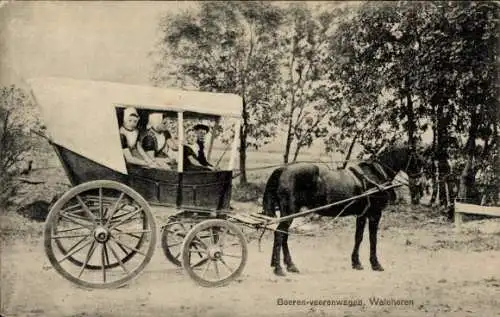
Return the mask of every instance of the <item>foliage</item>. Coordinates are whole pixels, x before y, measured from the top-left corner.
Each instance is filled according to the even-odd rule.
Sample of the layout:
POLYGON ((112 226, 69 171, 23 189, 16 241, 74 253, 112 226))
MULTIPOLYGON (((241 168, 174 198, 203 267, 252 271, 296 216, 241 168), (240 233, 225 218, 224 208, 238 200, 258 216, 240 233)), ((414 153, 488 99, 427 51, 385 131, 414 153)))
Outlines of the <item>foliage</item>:
POLYGON ((32 138, 29 136, 31 127, 35 129, 39 126, 39 121, 33 114, 33 106, 27 94, 20 88, 13 85, 9 86, 0 87, 0 204, 4 204, 9 197, 14 194, 15 188, 11 182, 12 178, 18 171, 16 165, 23 161, 31 149, 33 144, 32 138))
POLYGON ((284 163, 288 163, 292 147, 296 143, 292 161, 295 161, 301 148, 311 146, 314 139, 324 137, 328 130, 328 116, 339 103, 340 99, 338 95, 339 89, 335 84, 328 80, 328 59, 330 58, 328 41, 337 17, 342 14, 342 10, 328 11, 323 11, 319 14, 313 13, 306 3, 297 4, 293 3, 284 10, 285 18, 282 35, 281 48, 284 54, 281 76, 281 82, 278 88, 276 103, 282 114, 281 119, 286 129, 286 138, 284 156, 284 163))
POLYGON ((432 128, 434 136, 432 156, 443 165, 453 152, 462 157, 466 155, 478 157, 474 151, 476 140, 481 139, 485 146, 480 157, 487 156, 498 140, 498 63, 496 59, 499 39, 498 4, 493 2, 401 2, 367 3, 359 8, 339 25, 338 32, 331 37, 331 79, 343 83, 346 105, 329 120, 337 126, 326 141, 330 148, 340 147, 341 151, 354 139, 358 138, 365 147, 377 149, 382 143, 395 138, 404 138, 414 144, 428 128, 432 128))
POLYGON ((191 85, 200 90, 239 94, 243 99, 243 122, 240 133, 241 140, 240 151, 240 166, 243 170, 242 181, 246 181, 244 171, 246 147, 251 146, 255 148, 267 143, 274 134, 276 119, 272 110, 272 92, 279 73, 279 50, 273 49, 279 45, 277 33, 282 19, 280 11, 272 3, 264 2, 200 2, 198 12, 186 12, 172 16, 165 16, 160 25, 163 36, 160 43, 161 60, 157 64, 153 80, 158 84, 163 84, 174 78, 177 85, 191 85))

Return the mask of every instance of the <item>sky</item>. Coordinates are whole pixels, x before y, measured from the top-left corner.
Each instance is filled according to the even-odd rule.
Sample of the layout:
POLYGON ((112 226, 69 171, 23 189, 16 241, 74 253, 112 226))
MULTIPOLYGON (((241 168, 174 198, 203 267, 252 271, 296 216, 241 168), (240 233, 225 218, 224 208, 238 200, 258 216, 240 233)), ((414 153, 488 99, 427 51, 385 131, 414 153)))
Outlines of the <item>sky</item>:
MULTIPOLYGON (((159 37, 158 24, 161 17, 168 13, 175 13, 195 7, 196 3, 189 1, 76 1, 72 2, 30 1, 18 2, 0 0, 0 85, 12 84, 25 85, 25 80, 29 78, 55 76, 82 79, 111 81, 143 85, 151 84, 149 79, 153 68, 153 59, 149 55, 154 49, 159 37)), ((349 5, 355 2, 314 3, 314 5, 329 5, 340 6, 349 5)), ((313 151, 323 151, 323 145, 320 141, 313 151)), ((275 143, 282 144, 286 137, 280 135, 275 143)))
POLYGON ((60 76, 83 79, 106 80, 135 84, 148 84, 153 62, 148 54, 153 50, 159 34, 157 30, 159 18, 167 12, 177 12, 194 4, 182 1, 164 2, 134 2, 130 1, 118 2, 51 2, 47 1, 37 2, 4 2, 0 10, 0 80, 2 84, 21 81, 31 77, 60 76))

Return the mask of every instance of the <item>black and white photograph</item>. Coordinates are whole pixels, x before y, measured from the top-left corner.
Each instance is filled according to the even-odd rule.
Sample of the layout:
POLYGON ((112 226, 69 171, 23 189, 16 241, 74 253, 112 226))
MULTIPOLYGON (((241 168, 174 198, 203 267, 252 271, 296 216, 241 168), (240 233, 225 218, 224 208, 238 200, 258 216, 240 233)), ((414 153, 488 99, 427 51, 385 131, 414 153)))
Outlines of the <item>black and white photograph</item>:
POLYGON ((500 62, 500 2, 492 1, 0 1, 0 317, 307 316, 500 317, 500 62))

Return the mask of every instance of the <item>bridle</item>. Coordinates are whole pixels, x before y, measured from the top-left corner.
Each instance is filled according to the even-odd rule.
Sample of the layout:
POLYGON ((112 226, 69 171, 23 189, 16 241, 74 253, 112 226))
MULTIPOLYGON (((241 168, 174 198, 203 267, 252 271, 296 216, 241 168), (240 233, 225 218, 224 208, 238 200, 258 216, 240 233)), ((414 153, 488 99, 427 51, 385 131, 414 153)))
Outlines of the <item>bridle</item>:
MULTIPOLYGON (((419 172, 410 174, 408 171, 409 167, 412 162, 412 160, 415 160, 415 162, 419 162, 417 160, 417 155, 414 150, 413 151, 410 147, 409 151, 410 151, 409 157, 407 161, 406 166, 404 169, 404 171, 410 180, 412 178, 417 178, 421 177, 424 172, 422 167, 419 172)), ((392 173, 395 177, 398 173, 398 171, 396 171, 392 168, 386 164, 380 161, 381 160, 377 157, 384 151, 385 147, 384 145, 371 159, 372 161, 377 164, 381 166, 382 170, 386 169, 392 173)), ((409 184, 405 184, 408 185, 409 187, 409 184)))

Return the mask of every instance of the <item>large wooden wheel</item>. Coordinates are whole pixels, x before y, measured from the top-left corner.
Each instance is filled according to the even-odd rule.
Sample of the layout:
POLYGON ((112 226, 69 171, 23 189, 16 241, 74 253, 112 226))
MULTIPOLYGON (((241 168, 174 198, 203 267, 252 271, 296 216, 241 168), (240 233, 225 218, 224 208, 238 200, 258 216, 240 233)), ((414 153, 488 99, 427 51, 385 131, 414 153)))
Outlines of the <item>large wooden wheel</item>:
POLYGON ((182 266, 190 277, 197 283, 202 286, 209 287, 223 286, 240 276, 246 264, 248 251, 246 240, 241 230, 234 224, 228 221, 219 219, 210 219, 202 222, 193 227, 184 240, 182 247, 182 266))
POLYGON ((148 204, 137 192, 125 185, 113 181, 101 180, 81 184, 66 192, 55 204, 47 217, 44 236, 45 251, 53 267, 65 278, 81 286, 91 288, 114 288, 126 283, 139 274, 150 261, 154 251, 157 233, 155 221, 148 204))
MULTIPOLYGON (((137 238, 135 247, 132 249, 127 249, 120 245, 118 245, 125 255, 122 259, 122 264, 127 262, 138 252, 134 250, 140 249, 147 234, 147 218, 142 214, 137 216, 142 218, 144 233, 134 234, 137 238)), ((114 199, 110 199, 105 197, 100 198, 89 195, 83 198, 84 203, 88 206, 90 210, 100 210, 98 208, 105 210, 113 207, 114 199)), ((55 239, 55 243, 63 255, 67 255, 69 252, 61 239, 55 239)), ((77 266, 81 266, 85 264, 77 258, 71 255, 68 255, 67 260, 77 266)), ((98 263, 97 265, 86 263, 85 265, 85 269, 94 270, 102 270, 102 264, 98 263)), ((119 261, 110 259, 110 262, 105 264, 105 268, 109 269, 117 267, 120 265, 119 261)), ((127 208, 126 204, 123 200, 118 207, 118 209, 127 208)), ((81 205, 77 204, 73 207, 73 211, 76 211, 81 205)))

